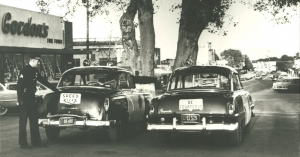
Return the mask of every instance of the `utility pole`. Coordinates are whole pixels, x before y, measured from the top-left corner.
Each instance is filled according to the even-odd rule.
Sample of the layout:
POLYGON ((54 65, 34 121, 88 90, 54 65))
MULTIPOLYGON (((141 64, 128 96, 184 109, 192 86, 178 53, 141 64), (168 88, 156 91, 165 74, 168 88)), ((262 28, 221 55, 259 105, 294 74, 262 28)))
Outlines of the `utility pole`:
MULTIPOLYGON (((86 45, 86 49, 89 50, 89 0, 82 0, 82 3, 86 3, 87 15, 87 34, 86 45)), ((89 54, 87 54, 86 58, 89 59, 89 54)))

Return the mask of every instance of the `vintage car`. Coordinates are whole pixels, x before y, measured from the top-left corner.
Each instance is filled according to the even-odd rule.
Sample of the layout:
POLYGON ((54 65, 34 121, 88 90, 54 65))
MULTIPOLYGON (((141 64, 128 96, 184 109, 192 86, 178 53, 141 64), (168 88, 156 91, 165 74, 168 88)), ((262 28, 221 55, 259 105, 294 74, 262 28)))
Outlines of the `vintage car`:
POLYGON ((9 109, 14 109, 18 107, 17 94, 17 92, 13 90, 9 90, 5 88, 5 86, 0 83, 0 116, 7 114, 9 109))
POLYGON ((204 132, 208 133, 220 131, 224 131, 229 133, 233 145, 238 145, 242 142, 243 132, 249 132, 251 119, 254 115, 253 112, 254 106, 251 95, 246 90, 245 92, 240 81, 239 76, 236 70, 230 67, 222 66, 193 66, 189 67, 184 67, 176 69, 171 75, 167 90, 164 94, 153 99, 150 105, 147 130, 150 131, 160 131, 160 139, 162 142, 166 142, 170 140, 172 132, 204 132))
POLYGON ((260 74, 256 74, 255 77, 256 80, 262 80, 262 75, 260 74))
POLYGON ((44 127, 47 136, 49 140, 54 140, 58 138, 61 130, 68 128, 77 128, 84 130, 91 128, 101 128, 107 130, 112 141, 117 141, 122 140, 128 127, 129 123, 139 124, 142 128, 142 130, 146 130, 146 115, 149 111, 149 104, 153 97, 151 93, 142 92, 137 90, 135 87, 134 77, 131 72, 121 67, 99 66, 94 66, 90 67, 78 67, 70 69, 64 72, 57 86, 59 92, 51 92, 41 96, 37 96, 36 100, 39 105, 39 109, 40 116, 38 122, 40 126, 44 127))
POLYGON ((284 78, 277 82, 273 84, 273 90, 280 92, 284 91, 295 92, 299 92, 300 86, 299 82, 300 78, 296 77, 287 77, 285 78, 284 78))

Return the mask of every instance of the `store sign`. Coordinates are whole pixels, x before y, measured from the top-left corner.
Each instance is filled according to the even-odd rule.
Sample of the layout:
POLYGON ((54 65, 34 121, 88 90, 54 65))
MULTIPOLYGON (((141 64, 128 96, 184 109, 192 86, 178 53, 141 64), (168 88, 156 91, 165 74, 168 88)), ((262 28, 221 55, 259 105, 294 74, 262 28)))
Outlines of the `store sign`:
POLYGON ((21 21, 17 21, 15 20, 10 23, 7 22, 10 20, 11 20, 12 16, 10 12, 8 12, 4 14, 2 21, 2 30, 4 34, 6 34, 10 33, 13 35, 15 34, 27 36, 38 37, 46 38, 48 36, 48 32, 49 26, 44 23, 42 25, 40 24, 31 23, 32 17, 28 18, 27 24, 21 21))

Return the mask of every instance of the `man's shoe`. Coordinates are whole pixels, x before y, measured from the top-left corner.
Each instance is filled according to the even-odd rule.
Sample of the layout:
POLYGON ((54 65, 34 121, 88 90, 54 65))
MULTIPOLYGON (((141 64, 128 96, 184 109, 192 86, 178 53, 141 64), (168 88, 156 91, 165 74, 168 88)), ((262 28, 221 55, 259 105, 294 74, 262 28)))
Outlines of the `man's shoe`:
POLYGON ((25 149, 32 149, 32 146, 30 145, 20 145, 20 148, 25 149))
POLYGON ((40 143, 38 144, 34 144, 31 146, 36 147, 47 147, 47 144, 40 143))

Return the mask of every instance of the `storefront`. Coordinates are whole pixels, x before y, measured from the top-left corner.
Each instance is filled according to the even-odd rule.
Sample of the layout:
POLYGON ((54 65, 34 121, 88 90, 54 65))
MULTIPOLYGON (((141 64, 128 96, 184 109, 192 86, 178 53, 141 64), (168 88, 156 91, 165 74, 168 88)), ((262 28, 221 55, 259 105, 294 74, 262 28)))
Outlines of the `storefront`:
POLYGON ((73 59, 73 54, 90 54, 90 51, 73 50, 72 40, 73 41, 72 23, 63 21, 61 17, 40 13, 12 7, 0 5, 0 18, 1 22, 0 39, 0 81, 1 83, 17 81, 17 77, 21 69, 28 64, 30 54, 39 54, 42 60, 39 69, 42 76, 49 80, 58 80, 64 71, 74 66, 73 59))

